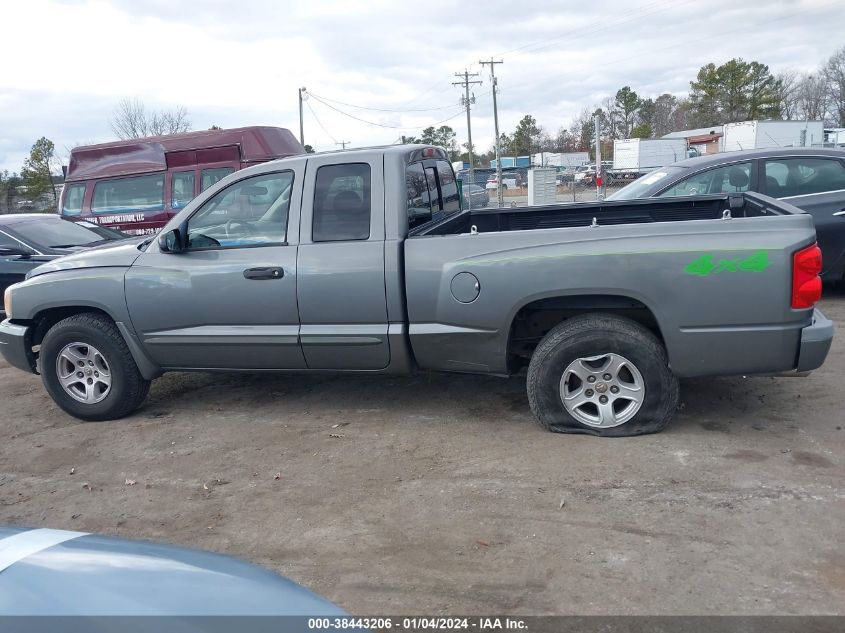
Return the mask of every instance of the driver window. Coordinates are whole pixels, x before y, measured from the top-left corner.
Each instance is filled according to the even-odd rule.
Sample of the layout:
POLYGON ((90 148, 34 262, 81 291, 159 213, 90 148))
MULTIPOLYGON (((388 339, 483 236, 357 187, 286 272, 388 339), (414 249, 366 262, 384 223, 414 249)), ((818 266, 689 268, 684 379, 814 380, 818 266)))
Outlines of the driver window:
POLYGON ((236 182, 219 192, 204 204, 188 221, 188 249, 222 248, 285 244, 287 221, 294 175, 292 170, 278 173, 262 174, 236 182))
POLYGON ((668 189, 658 194, 658 197, 669 197, 741 192, 749 190, 751 167, 751 163, 738 163, 700 172, 680 181, 668 189))

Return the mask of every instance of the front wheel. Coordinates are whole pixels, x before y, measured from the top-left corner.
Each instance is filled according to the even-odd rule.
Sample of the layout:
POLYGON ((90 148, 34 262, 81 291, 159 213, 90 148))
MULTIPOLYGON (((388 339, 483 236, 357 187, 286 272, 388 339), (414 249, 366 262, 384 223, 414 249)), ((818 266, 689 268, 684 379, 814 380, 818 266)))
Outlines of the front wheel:
POLYGON ((679 397, 679 383, 669 368, 665 349, 655 335, 634 321, 606 314, 588 314, 569 319, 552 329, 536 348, 529 365, 527 387, 530 407, 540 425, 550 431, 611 436, 627 436, 658 432, 666 426, 677 408, 679 397))
POLYGON ((45 387, 57 405, 72 416, 88 421, 112 420, 122 417, 136 409, 147 395, 150 385, 141 375, 122 336, 113 322, 103 315, 96 313, 84 313, 61 320, 49 330, 42 341, 40 353, 40 369, 45 387))

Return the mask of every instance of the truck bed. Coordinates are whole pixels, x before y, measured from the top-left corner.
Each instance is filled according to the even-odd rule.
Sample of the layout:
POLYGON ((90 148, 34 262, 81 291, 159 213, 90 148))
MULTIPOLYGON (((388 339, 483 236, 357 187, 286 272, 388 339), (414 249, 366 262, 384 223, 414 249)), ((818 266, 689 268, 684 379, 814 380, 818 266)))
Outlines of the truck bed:
POLYGON ((728 208, 732 218, 741 218, 788 214, 793 212, 789 207, 759 194, 743 193, 705 196, 617 201, 606 201, 567 203, 555 205, 465 210, 444 220, 419 227, 411 236, 438 235, 453 235, 471 233, 473 225, 479 233, 591 226, 633 224, 721 219, 728 208))
POLYGON ((521 341, 538 342, 552 326, 579 311, 616 312, 650 325, 666 347, 672 369, 680 377, 778 372, 795 369, 801 331, 812 322, 812 311, 790 308, 793 253, 814 243, 813 218, 788 204, 756 194, 743 194, 553 205, 542 207, 466 211, 425 227, 404 242, 404 267, 410 340, 417 363, 426 368, 507 374, 506 358, 519 357, 521 341), (729 208, 731 219, 722 219, 729 208))

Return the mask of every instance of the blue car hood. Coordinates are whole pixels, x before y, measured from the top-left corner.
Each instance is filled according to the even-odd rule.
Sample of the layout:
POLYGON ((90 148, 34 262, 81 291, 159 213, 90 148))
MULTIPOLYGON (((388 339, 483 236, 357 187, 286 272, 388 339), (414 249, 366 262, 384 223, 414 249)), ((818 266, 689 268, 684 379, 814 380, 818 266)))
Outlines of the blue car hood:
POLYGON ((341 609, 299 585, 270 571, 224 555, 172 546, 61 530, 0 528, 0 616, 110 616, 143 615, 172 616, 282 616, 345 615, 341 609))

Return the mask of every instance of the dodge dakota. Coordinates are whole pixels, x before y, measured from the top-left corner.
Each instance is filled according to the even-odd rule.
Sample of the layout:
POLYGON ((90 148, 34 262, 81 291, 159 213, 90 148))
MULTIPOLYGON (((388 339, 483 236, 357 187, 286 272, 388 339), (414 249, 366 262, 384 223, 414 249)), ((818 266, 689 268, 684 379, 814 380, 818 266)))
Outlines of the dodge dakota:
POLYGON ((6 320, 0 326, 0 350, 11 366, 41 374, 45 388, 61 409, 85 421, 125 417, 142 403, 153 379, 170 370, 283 371, 335 371, 402 374, 416 369, 508 375, 526 368, 528 401, 535 417, 546 430, 616 436, 661 431, 679 404, 679 378, 717 375, 803 373, 821 366, 832 342, 833 326, 814 306, 821 294, 820 258, 811 217, 784 202, 752 193, 499 209, 462 209, 451 165, 444 150, 419 144, 295 156, 237 171, 199 195, 153 238, 63 257, 39 267, 5 293, 6 320))

